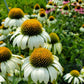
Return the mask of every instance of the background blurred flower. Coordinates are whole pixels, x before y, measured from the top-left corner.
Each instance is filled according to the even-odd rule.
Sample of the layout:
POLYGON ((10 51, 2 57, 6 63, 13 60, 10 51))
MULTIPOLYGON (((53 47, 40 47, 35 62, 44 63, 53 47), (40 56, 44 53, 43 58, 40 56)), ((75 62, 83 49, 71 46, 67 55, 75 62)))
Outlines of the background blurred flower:
POLYGON ((68 83, 79 84, 83 82, 84 82, 84 81, 80 75, 79 71, 75 70, 73 70, 69 73, 68 73, 64 76, 64 80, 68 80, 68 83))
POLYGON ((33 13, 34 13, 38 14, 40 9, 40 5, 39 4, 35 4, 33 11, 33 13))
POLYGON ((45 43, 44 47, 50 50, 50 52, 51 50, 54 55, 56 54, 57 51, 59 55, 60 53, 61 55, 62 49, 62 44, 60 42, 58 35, 55 33, 50 33, 51 42, 47 43, 45 43))
POLYGON ((56 24, 57 21, 54 16, 50 16, 48 20, 47 18, 47 22, 49 26, 53 24, 56 24))
POLYGON ((21 25, 24 21, 28 19, 24 14, 24 12, 19 8, 12 8, 9 12, 8 17, 5 19, 4 24, 5 27, 10 27, 13 31, 13 27, 17 27, 16 28, 20 26, 21 26, 21 25))
POLYGON ((47 15, 45 11, 40 11, 42 12, 39 12, 37 19, 42 23, 44 23, 47 19, 47 15))

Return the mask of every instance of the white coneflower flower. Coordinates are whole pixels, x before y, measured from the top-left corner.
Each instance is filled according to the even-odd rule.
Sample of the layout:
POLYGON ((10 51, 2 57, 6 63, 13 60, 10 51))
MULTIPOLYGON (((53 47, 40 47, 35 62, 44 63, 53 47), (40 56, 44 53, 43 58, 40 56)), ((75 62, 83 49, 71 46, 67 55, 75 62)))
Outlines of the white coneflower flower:
POLYGON ((56 23, 57 21, 54 16, 50 16, 48 20, 47 21, 47 22, 49 26, 56 23))
POLYGON ((80 26, 80 30, 79 28, 80 32, 84 32, 84 23, 81 28, 80 26))
POLYGON ((43 29, 41 24, 38 20, 34 19, 28 19, 30 20, 26 20, 22 25, 19 30, 18 29, 15 33, 11 38, 11 39, 14 38, 13 42, 13 46, 15 46, 17 44, 18 47, 22 47, 20 48, 23 49, 30 48, 28 49, 33 50, 33 48, 43 47, 44 46, 44 42, 48 42, 46 41, 51 39, 50 38, 47 32, 43 29))
POLYGON ((5 82, 5 80, 0 74, 0 84, 3 82, 5 82))
POLYGON ((41 83, 44 82, 46 84, 50 81, 51 82, 53 82, 53 80, 56 80, 58 75, 61 74, 62 76, 62 67, 59 62, 57 58, 59 58, 53 55, 52 54, 48 49, 42 48, 38 48, 36 49, 32 52, 31 56, 30 56, 26 58, 25 57, 24 64, 22 66, 22 70, 24 70, 24 75, 25 79, 28 79, 29 75, 33 81, 33 82, 37 84, 37 82, 41 83))
POLYGON ((50 0, 46 6, 46 8, 51 8, 49 9, 54 8, 55 8, 54 5, 55 4, 51 1, 50 0))
POLYGON ((13 31, 13 27, 17 27, 16 28, 20 26, 21 26, 21 25, 24 21, 28 19, 24 14, 24 12, 19 8, 12 8, 9 12, 8 17, 5 19, 4 24, 5 27, 8 27, 12 28, 13 31))
POLYGON ((61 55, 62 49, 62 44, 60 43, 58 35, 55 33, 50 33, 51 42, 49 43, 45 43, 44 48, 46 48, 53 52, 53 54, 56 54, 57 51, 59 55, 60 53, 61 55))
POLYGON ((64 14, 65 16, 69 15, 67 16, 71 16, 70 9, 68 4, 66 4, 62 7, 61 11, 63 15, 64 14))
POLYGON ((2 41, 0 41, 0 47, 2 47, 7 46, 5 45, 7 44, 2 41))
POLYGON ((68 83, 76 84, 80 84, 80 83, 84 82, 83 78, 81 77, 79 71, 75 70, 73 70, 69 73, 68 73, 64 76, 64 80, 68 80, 68 83))
POLYGON ((37 19, 41 22, 43 23, 44 22, 47 20, 47 15, 45 11, 40 11, 42 12, 39 12, 37 19))
POLYGON ((40 7, 40 5, 39 4, 35 4, 33 11, 33 13, 37 13, 35 14, 39 13, 40 7))
POLYGON ((13 55, 12 53, 8 48, 4 47, 0 47, 0 65, 1 71, 3 75, 6 75, 6 73, 10 73, 10 71, 14 71, 15 69, 19 69, 19 65, 17 64, 21 64, 21 60, 17 57, 21 57, 17 55, 13 55))

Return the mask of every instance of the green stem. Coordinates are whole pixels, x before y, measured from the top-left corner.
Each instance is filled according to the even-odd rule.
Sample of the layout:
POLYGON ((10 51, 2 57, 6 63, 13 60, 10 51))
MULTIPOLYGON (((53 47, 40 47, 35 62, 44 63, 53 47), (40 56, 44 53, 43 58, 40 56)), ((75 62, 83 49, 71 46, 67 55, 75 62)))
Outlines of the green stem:
POLYGON ((40 84, 38 80, 37 84, 40 84))
POLYGON ((19 46, 18 50, 19 48, 19 55, 21 55, 21 48, 19 46))
POLYGON ((54 54, 54 44, 52 44, 52 54, 54 54))
POLYGON ((6 77, 6 83, 9 84, 8 77, 7 73, 5 77, 6 77))
POLYGON ((31 77, 29 75, 28 80, 28 84, 31 84, 31 77))

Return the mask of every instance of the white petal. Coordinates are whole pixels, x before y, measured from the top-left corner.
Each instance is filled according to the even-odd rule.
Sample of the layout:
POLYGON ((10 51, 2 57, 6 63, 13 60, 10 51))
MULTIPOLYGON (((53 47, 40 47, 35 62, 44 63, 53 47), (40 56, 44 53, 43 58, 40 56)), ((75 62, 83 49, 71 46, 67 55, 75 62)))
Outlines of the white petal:
POLYGON ((45 84, 47 84, 49 80, 49 74, 46 68, 38 68, 34 70, 31 74, 31 77, 33 81, 37 82, 39 80, 40 83, 42 83, 43 80, 45 84), (35 75, 35 74, 37 74, 35 75), (37 76, 35 77, 35 76, 37 76), (36 78, 37 77, 37 78, 36 78))
POLYGON ((33 50, 33 38, 34 40, 33 36, 30 36, 29 39, 28 44, 28 48, 29 46, 30 50, 33 50))
POLYGON ((7 65, 9 66, 11 70, 14 70, 15 68, 15 64, 11 61, 7 61, 7 65))
POLYGON ((16 19, 11 19, 9 23, 10 28, 11 27, 16 26, 16 19))
POLYGON ((14 48, 17 43, 18 48, 19 46, 20 48, 21 42, 23 35, 19 35, 13 40, 13 44, 14 48))
POLYGON ((22 69, 20 70, 24 70, 27 65, 28 67, 29 62, 26 61, 22 66, 22 69))
POLYGON ((5 80, 1 75, 0 78, 0 82, 4 82, 5 80))
POLYGON ((20 27, 23 22, 21 19, 17 19, 19 20, 16 20, 16 26, 20 27))
POLYGON ((12 61, 18 63, 16 64, 21 64, 22 63, 20 59, 14 57, 14 58, 11 59, 12 61))
POLYGON ((43 37, 45 42, 47 43, 47 38, 42 32, 41 36, 43 37))
POLYGON ((64 77, 65 80, 69 79, 71 77, 70 73, 67 73, 64 77))
POLYGON ((38 41, 39 45, 39 46, 43 47, 44 45, 44 39, 39 35, 37 35, 37 38, 39 38, 39 43, 38 41))
POLYGON ((48 69, 50 75, 51 81, 52 83, 54 79, 55 81, 57 77, 57 72, 55 68, 51 66, 49 66, 48 69))
POLYGON ((73 77, 73 76, 69 78, 68 83, 70 83, 72 81, 73 77))
POLYGON ((82 83, 83 81, 84 83, 84 79, 80 77, 78 77, 82 83))
POLYGON ((25 49, 27 46, 27 42, 29 37, 28 36, 24 36, 22 39, 21 44, 21 49, 25 49))
POLYGON ((77 78, 75 76, 74 80, 74 84, 79 84, 77 82, 77 78))
POLYGON ((54 43, 54 56, 56 53, 56 45, 54 43))
POLYGON ((37 70, 39 69, 36 68, 32 71, 31 76, 32 79, 36 84, 38 80, 37 74, 37 70))
POLYGON ((60 43, 56 43, 56 49, 58 52, 58 54, 61 54, 62 48, 62 44, 60 43))
POLYGON ((9 23, 11 19, 8 17, 5 19, 4 26, 8 27, 9 25, 9 23))
POLYGON ((44 34, 47 39, 47 41, 51 41, 50 37, 47 32, 43 31, 42 33, 44 34))
POLYGON ((62 72, 62 67, 60 67, 60 66, 56 64, 52 64, 54 67, 58 69, 62 76, 63 73, 62 72))
POLYGON ((57 59, 55 57, 54 62, 54 63, 58 64, 60 66, 61 68, 61 66, 57 59))
POLYGON ((11 41, 17 34, 21 33, 19 31, 17 32, 15 32, 10 39, 11 41))
POLYGON ((5 63, 1 63, 1 70, 3 74, 6 74, 6 67, 5 63))
POLYGON ((33 70, 33 68, 29 63, 27 67, 26 65, 26 68, 24 70, 24 77, 27 78, 28 78, 28 77, 31 73, 33 70))

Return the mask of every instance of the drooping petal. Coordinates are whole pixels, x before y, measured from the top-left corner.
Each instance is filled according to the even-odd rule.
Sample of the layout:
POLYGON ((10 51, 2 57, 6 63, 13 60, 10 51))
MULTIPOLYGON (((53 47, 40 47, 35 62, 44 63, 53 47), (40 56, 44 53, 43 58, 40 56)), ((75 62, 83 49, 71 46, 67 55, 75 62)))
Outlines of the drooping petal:
POLYGON ((6 74, 6 67, 5 63, 1 63, 1 70, 3 74, 6 74))
POLYGON ((56 43, 56 49, 58 52, 58 54, 61 54, 62 48, 62 44, 60 43, 56 43))
POLYGON ((66 80, 70 78, 71 77, 70 73, 69 73, 65 75, 64 78, 66 80))
POLYGON ((28 46, 26 45, 29 37, 28 36, 24 36, 22 39, 21 44, 21 49, 24 49, 28 46))
POLYGON ((4 82, 5 80, 0 74, 0 82, 4 82))
POLYGON ((55 68, 51 66, 49 66, 48 69, 50 75, 51 81, 52 83, 54 79, 55 81, 57 77, 57 72, 55 68))
POLYGON ((11 19, 8 17, 5 19, 4 26, 8 27, 9 25, 9 23, 11 19))
POLYGON ((21 33, 19 31, 17 32, 15 32, 10 39, 10 42, 17 34, 21 33))
POLYGON ((28 78, 29 74, 30 75, 34 68, 33 68, 30 64, 26 66, 24 70, 24 77, 27 78, 28 78))
POLYGON ((68 83, 70 83, 72 81, 73 77, 73 76, 69 78, 68 83))
POLYGON ((18 48, 21 44, 21 42, 23 35, 18 35, 13 41, 13 44, 14 48, 17 43, 18 48))
POLYGON ((59 65, 55 64, 51 64, 57 69, 58 69, 58 70, 61 74, 62 76, 63 72, 62 74, 62 69, 59 65))

